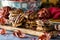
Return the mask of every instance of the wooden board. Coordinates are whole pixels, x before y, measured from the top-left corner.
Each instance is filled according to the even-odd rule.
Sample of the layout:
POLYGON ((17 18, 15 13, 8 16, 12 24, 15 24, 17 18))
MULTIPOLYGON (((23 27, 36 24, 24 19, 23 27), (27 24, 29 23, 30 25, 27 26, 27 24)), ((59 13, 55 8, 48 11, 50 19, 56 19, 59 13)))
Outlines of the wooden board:
POLYGON ((36 31, 28 29, 20 28, 16 28, 9 26, 4 26, 0 25, 0 28, 3 28, 7 30, 14 30, 12 31, 17 30, 21 30, 23 33, 32 35, 39 36, 40 36, 45 33, 37 31, 36 31))
POLYGON ((50 21, 55 22, 60 22, 60 19, 49 19, 50 21))

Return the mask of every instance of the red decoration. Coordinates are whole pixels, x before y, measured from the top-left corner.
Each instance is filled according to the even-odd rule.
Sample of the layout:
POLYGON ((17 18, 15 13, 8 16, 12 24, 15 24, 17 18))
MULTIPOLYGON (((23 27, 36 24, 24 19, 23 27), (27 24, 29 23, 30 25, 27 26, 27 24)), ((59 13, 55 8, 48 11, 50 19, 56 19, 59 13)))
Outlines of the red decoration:
POLYGON ((5 7, 2 8, 4 9, 0 9, 0 24, 5 24, 7 20, 5 19, 8 19, 9 14, 9 10, 11 10, 11 8, 7 6, 5 7))
POLYGON ((3 11, 4 12, 1 8, 0 10, 0 24, 4 24, 5 22, 3 15, 3 11))
POLYGON ((50 18, 50 13, 49 13, 47 8, 42 8, 38 13, 38 17, 43 18, 41 19, 46 19, 50 18))
POLYGON ((5 7, 3 7, 3 12, 4 10, 3 14, 4 18, 8 18, 9 14, 9 12, 11 9, 11 7, 7 6, 5 7))
POLYGON ((1 29, 0 31, 0 35, 1 33, 2 35, 6 34, 6 30, 5 29, 1 29))
POLYGON ((39 40, 50 40, 51 37, 49 33, 45 32, 42 36, 39 37, 39 40))
POLYGON ((24 34, 19 30, 15 31, 14 31, 13 35, 17 37, 21 38, 25 37, 25 34, 24 34))
POLYGON ((43 35, 39 37, 39 40, 46 40, 46 35, 43 35))
POLYGON ((50 9, 49 7, 49 10, 53 19, 60 19, 60 8, 55 7, 51 7, 50 9))

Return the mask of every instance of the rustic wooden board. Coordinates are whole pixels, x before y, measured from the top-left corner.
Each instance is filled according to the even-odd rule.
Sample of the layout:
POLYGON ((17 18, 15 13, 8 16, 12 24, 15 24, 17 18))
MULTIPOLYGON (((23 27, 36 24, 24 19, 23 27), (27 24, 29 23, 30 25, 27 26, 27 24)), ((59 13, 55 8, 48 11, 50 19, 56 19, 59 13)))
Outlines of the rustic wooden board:
POLYGON ((49 19, 50 21, 55 22, 60 22, 60 19, 49 19))
POLYGON ((31 30, 30 29, 18 28, 13 27, 9 26, 6 26, 0 25, 0 28, 4 28, 4 29, 13 31, 16 30, 21 30, 23 33, 33 35, 38 36, 42 36, 40 35, 45 34, 43 32, 31 30))

